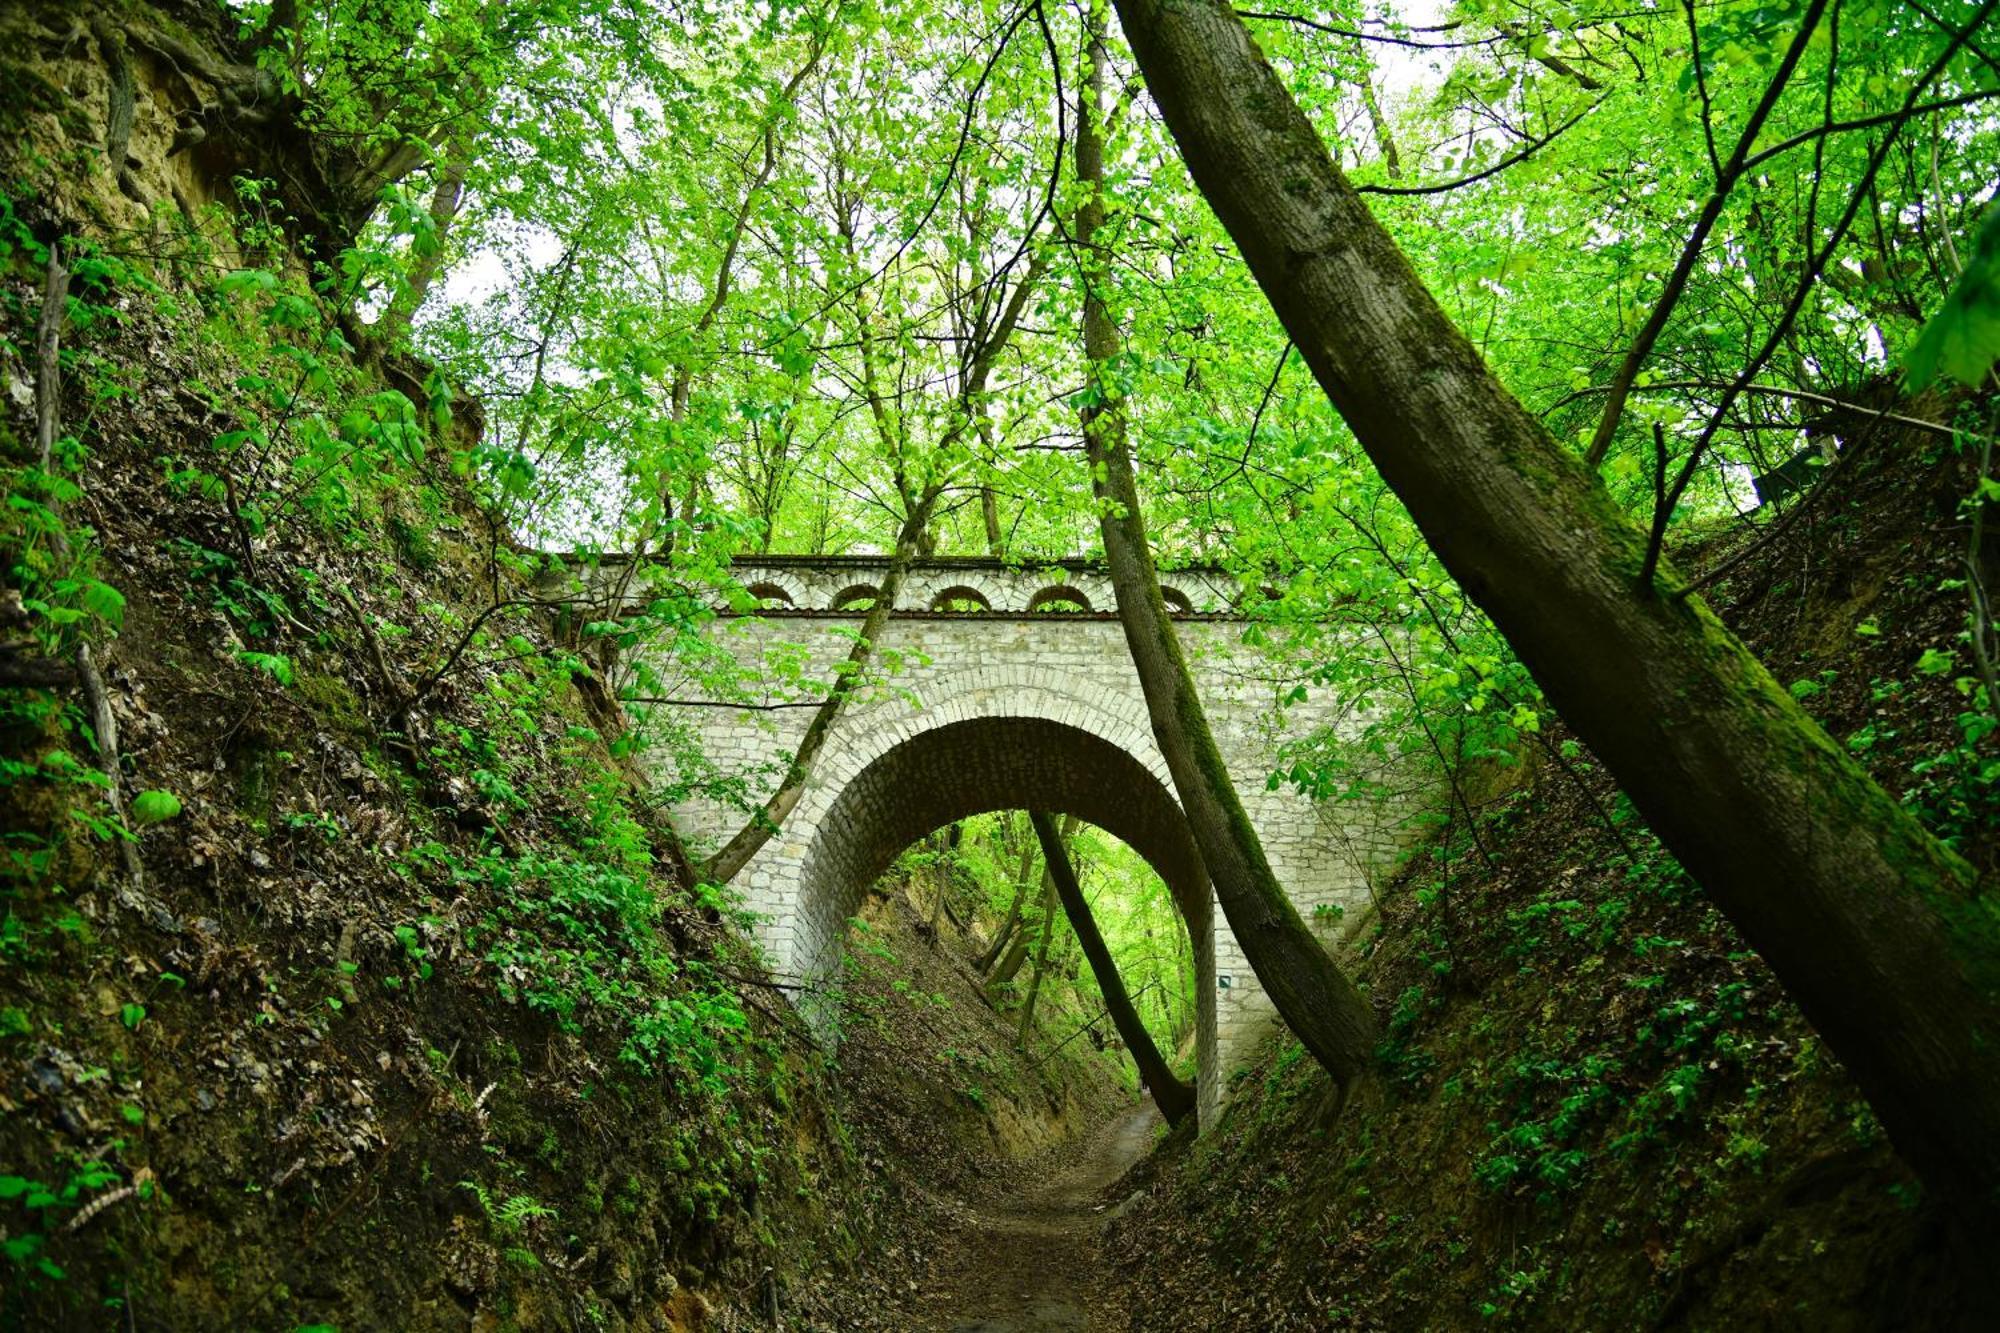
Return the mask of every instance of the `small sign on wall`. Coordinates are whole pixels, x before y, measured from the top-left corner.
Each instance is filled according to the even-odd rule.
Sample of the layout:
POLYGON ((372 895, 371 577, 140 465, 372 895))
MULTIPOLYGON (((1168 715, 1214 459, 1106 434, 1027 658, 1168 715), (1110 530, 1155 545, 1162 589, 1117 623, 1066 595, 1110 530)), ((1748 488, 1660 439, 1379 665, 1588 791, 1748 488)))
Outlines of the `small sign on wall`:
POLYGON ((1233 979, 1230 974, 1218 974, 1217 981, 1218 989, 1223 990, 1232 989, 1233 979))

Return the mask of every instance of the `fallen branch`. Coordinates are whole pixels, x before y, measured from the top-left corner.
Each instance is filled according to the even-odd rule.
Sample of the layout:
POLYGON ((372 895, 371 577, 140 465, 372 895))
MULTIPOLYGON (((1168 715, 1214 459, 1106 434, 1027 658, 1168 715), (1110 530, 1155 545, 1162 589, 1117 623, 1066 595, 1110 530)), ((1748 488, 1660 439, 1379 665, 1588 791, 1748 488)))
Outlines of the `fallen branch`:
POLYGON ((412 696, 409 684, 389 661, 373 625, 363 610, 350 587, 342 583, 336 586, 335 592, 347 609, 362 635, 376 671, 398 712, 406 708, 412 696))
POLYGON ((137 1190, 134 1186, 126 1185, 94 1199, 71 1218, 62 1229, 67 1233, 78 1230, 117 1203, 136 1195, 137 1190))

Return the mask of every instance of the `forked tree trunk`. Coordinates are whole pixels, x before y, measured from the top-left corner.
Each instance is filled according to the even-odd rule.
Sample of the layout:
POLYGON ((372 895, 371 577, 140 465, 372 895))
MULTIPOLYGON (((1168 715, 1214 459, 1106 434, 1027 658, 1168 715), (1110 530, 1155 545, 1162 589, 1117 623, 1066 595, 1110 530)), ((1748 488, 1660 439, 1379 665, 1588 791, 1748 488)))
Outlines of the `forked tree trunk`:
POLYGON ((1663 567, 1649 592, 1639 582, 1647 539, 1579 460, 1561 447, 1497 382, 1330 159, 1322 142, 1225 0, 1116 0, 1132 48, 1188 166, 1327 394, 1456 580, 1496 623, 1570 725, 1603 760, 1670 849, 1769 964, 1864 1089, 1899 1149, 1933 1190, 1990 1221, 2000 1194, 2000 899, 1977 896, 1971 871, 1825 734, 1673 570, 1663 567))
MULTIPOLYGON (((1051 940, 1055 933, 1056 918, 1050 896, 1044 893, 1044 916, 1035 951, 1035 956, 1029 985, 1020 1015, 1016 1046, 1017 1050, 1025 1051, 1032 1028, 1040 990, 1048 969, 1051 940)), ((1045 871, 1045 881, 1052 886, 1055 879, 1052 866, 1045 871)))
POLYGON ((1303 922, 1269 864, 1220 755, 1160 592, 1137 496, 1122 408, 1101 369, 1118 354, 1120 339, 1102 294, 1109 270, 1094 240, 1103 222, 1101 101, 1105 58, 1101 34, 1093 34, 1089 79, 1080 99, 1075 164, 1088 193, 1077 211, 1076 232, 1085 265, 1084 340, 1095 392, 1082 414, 1104 546, 1120 617, 1156 736, 1224 915, 1253 970, 1291 1030, 1336 1081, 1345 1084, 1364 1070, 1375 1046, 1375 1020, 1365 999, 1303 922))
POLYGON ((1098 928, 1053 821, 1046 813, 1030 811, 1030 817, 1063 908, 1096 979, 1107 1011, 1136 1064, 1142 1081, 1169 1124, 1178 1124, 1195 1109, 1194 1090, 1176 1076, 1165 1060, 1128 995, 1115 962, 1098 928))
MULTIPOLYGON (((1037 929, 1025 920, 1014 934, 1012 941, 986 980, 988 990, 993 991, 1012 982, 1024 964, 1037 937, 1037 929)), ((1040 919, 1045 922, 1054 910, 1054 893, 1053 884, 1045 868, 1042 878, 1039 901, 1040 919)))
POLYGON ((1033 843, 1023 839, 1020 861, 1008 914, 987 950, 976 961, 975 970, 983 974, 993 967, 1008 945, 1020 923, 1022 909, 1029 884, 1029 876, 1033 867, 1033 843))

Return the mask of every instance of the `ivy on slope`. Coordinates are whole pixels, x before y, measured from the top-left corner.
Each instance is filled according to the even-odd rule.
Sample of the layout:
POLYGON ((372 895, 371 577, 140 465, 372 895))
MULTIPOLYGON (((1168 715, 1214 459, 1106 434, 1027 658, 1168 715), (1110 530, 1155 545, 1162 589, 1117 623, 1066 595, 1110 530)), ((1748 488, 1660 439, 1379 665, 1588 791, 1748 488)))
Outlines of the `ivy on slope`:
MULTIPOLYGON (((1159 1165, 1146 1204, 1116 1226, 1112 1246, 1131 1264, 1167 1258, 1132 1295, 1142 1323, 1170 1318, 1217 1328, 1355 1327, 1950 1326, 1961 1297, 1928 1202, 1857 1092, 1770 975, 1652 838, 1586 753, 1555 732, 1549 761, 1486 772, 1475 840, 1463 819, 1429 839, 1386 891, 1362 972, 1384 1026, 1376 1080, 1342 1103, 1294 1042, 1279 1042, 1236 1084, 1222 1125, 1159 1165)), ((1882 450, 1846 475, 1821 517, 1737 567, 1717 598, 1827 726, 1937 832, 1989 875, 2000 846, 2000 781, 1966 643, 1957 531, 1941 520, 1961 504, 1979 460, 1933 433, 1882 450)))
MULTIPOLYGON (((193 239, 148 263, 67 240, 76 279, 63 331, 66 434, 46 475, 9 442, 0 546, 24 651, 53 654, 87 634, 107 664, 132 823, 110 814, 92 728, 66 691, 0 689, 0 1098, 0 1224, 8 1316, 53 1323, 171 1310, 187 1325, 461 1326, 467 1311, 585 1310, 607 1318, 756 1301, 750 1256, 814 1255, 852 1162, 791 1020, 731 978, 757 979, 722 897, 691 882, 631 758, 647 742, 604 705, 602 640, 707 614, 698 587, 642 599, 634 616, 561 616, 537 583, 542 557, 514 547, 494 520, 480 433, 445 383, 419 364, 359 358, 334 319, 353 266, 312 279, 287 264, 245 265, 271 238, 236 235, 220 250, 193 239), (143 889, 120 872, 119 842, 144 857, 143 889)), ((0 209, 7 375, 21 383, 47 255, 33 199, 0 209)))

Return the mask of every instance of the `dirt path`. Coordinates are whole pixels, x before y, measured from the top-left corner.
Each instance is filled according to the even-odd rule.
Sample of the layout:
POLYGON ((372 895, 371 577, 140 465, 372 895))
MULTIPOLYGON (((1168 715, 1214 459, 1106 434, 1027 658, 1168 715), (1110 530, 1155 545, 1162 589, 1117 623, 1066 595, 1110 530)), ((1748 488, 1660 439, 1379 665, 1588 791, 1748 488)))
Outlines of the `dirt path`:
POLYGON ((939 1256, 929 1287, 910 1314, 912 1328, 947 1333, 1114 1333, 1128 1326, 1107 1303, 1113 1288, 1102 1268, 1098 1238, 1104 1214, 1095 1207, 1097 1196, 1136 1163, 1149 1146, 1158 1117, 1150 1101, 1113 1117, 1094 1134, 1019 1167, 1019 1177, 1038 1182, 1023 1194, 969 1211, 962 1227, 939 1256))

